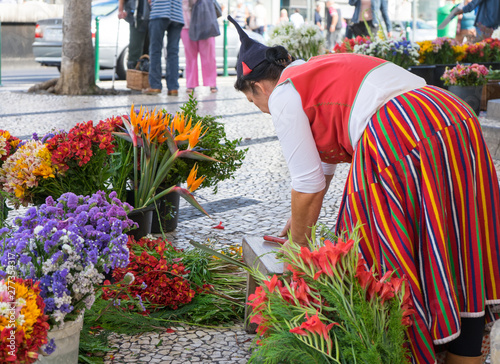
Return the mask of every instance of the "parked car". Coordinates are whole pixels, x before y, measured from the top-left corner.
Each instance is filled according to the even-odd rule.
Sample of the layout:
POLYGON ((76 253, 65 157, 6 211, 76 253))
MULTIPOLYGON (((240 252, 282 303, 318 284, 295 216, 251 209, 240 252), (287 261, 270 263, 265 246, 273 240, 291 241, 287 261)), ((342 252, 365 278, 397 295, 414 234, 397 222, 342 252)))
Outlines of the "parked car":
MULTIPOLYGON (((116 72, 119 79, 126 79, 129 36, 129 24, 123 20, 118 20, 118 0, 102 0, 92 2, 92 37, 95 38, 95 18, 99 15, 99 64, 101 69, 112 69, 116 63, 116 72)), ((32 47, 35 60, 45 66, 54 66, 60 69, 61 61, 63 32, 62 27, 62 18, 42 20, 36 23, 35 40, 32 47)), ((227 34, 227 56, 228 68, 235 68, 240 45, 239 37, 233 25, 229 23, 227 34)), ((223 44, 223 29, 221 25, 221 36, 216 37, 216 63, 218 68, 223 68, 224 55, 223 44)), ((185 58, 183 44, 180 40, 179 65, 181 72, 185 69, 185 58)), ((260 34, 253 32, 247 32, 252 39, 264 43, 264 39, 260 34)), ((163 69, 165 69, 164 59, 162 59, 163 69)))
MULTIPOLYGON (((437 38, 437 29, 436 25, 422 20, 418 18, 416 21, 415 42, 423 41, 428 40, 433 40, 437 38)), ((393 31, 393 35, 396 36, 401 33, 405 38, 408 30, 409 39, 413 41, 412 37, 413 29, 412 30, 413 23, 412 19, 407 21, 392 21, 393 31)))

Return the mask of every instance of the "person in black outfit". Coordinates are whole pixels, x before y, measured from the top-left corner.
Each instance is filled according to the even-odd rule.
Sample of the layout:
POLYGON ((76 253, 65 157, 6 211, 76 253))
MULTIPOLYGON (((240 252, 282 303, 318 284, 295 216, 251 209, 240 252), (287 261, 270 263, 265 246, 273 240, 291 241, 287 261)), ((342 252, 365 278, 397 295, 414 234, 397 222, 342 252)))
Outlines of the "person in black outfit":
POLYGON ((150 7, 148 1, 149 0, 119 0, 118 17, 120 19, 125 19, 129 24, 130 30, 127 66, 128 69, 133 69, 135 68, 140 57, 144 54, 148 54, 149 44, 148 27, 148 23, 150 7))

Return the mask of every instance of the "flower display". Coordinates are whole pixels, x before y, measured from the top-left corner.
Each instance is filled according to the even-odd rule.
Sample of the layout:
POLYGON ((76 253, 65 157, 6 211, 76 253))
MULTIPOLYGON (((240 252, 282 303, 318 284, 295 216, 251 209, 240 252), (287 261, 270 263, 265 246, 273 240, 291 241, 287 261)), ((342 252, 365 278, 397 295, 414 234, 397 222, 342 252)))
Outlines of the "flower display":
POLYGON ((468 65, 456 64, 458 65, 450 69, 447 67, 441 79, 443 80, 445 85, 470 86, 479 86, 483 85, 487 83, 487 77, 489 70, 485 66, 476 64, 468 65))
POLYGON ((114 150, 113 142, 114 138, 112 134, 118 126, 122 125, 121 118, 112 118, 105 121, 101 121, 94 127, 92 120, 85 123, 79 123, 68 132, 60 132, 56 134, 49 134, 46 140, 47 148, 51 153, 52 161, 58 168, 61 173, 66 171, 75 164, 81 167, 90 162, 91 158, 100 151, 105 151, 107 155, 111 154, 114 150))
POLYGON ((325 40, 320 30, 316 25, 304 24, 299 27, 295 27, 292 22, 283 22, 274 27, 269 35, 269 39, 267 43, 272 46, 276 45, 280 45, 286 48, 291 55, 298 59, 308 60, 310 58, 325 53, 324 45, 325 40))
POLYGON ((51 324, 60 325, 67 321, 75 318, 83 309, 92 307, 95 297, 95 287, 105 279, 102 273, 117 267, 124 267, 128 264, 127 232, 136 224, 126 217, 132 206, 117 200, 115 191, 108 195, 100 191, 90 196, 78 196, 73 193, 64 193, 57 201, 48 196, 45 204, 28 209, 24 217, 15 219, 13 228, 3 237, 0 264, 0 276, 6 276, 10 261, 15 261, 16 276, 40 282, 40 293, 45 303, 45 313, 49 315, 51 324))
MULTIPOLYGON (((216 193, 219 182, 227 179, 234 178, 234 173, 242 164, 247 149, 238 148, 242 139, 228 139, 226 135, 224 123, 217 121, 218 117, 207 115, 201 116, 198 111, 198 106, 197 101, 191 93, 188 101, 180 108, 186 117, 190 118, 194 124, 200 122, 205 134, 200 137, 197 146, 204 154, 220 161, 220 163, 214 163, 211 161, 204 161, 189 159, 178 159, 170 171, 164 184, 167 187, 179 184, 184 183, 191 172, 196 162, 198 168, 197 173, 205 178, 199 186, 200 188, 213 187, 214 194, 216 193)), ((189 145, 178 144, 179 149, 186 149, 189 145)), ((168 111, 163 110, 164 114, 168 111)))
POLYGON ((370 42, 370 38, 369 37, 365 37, 357 36, 357 37, 353 39, 349 38, 345 38, 343 42, 339 43, 336 44, 333 50, 334 53, 351 53, 353 52, 356 45, 360 45, 365 44, 370 42))
POLYGON ((291 242, 288 246, 284 246, 282 259, 292 274, 291 281, 279 279, 276 275, 267 278, 255 268, 251 273, 260 284, 248 300, 252 310, 250 322, 257 324, 256 350, 252 354, 251 360, 262 357, 265 363, 277 360, 298 363, 323 362, 408 363, 409 357, 405 333, 406 327, 411 325, 410 315, 414 313, 405 276, 400 277, 394 272, 388 271, 381 277, 366 268, 366 263, 359 252, 356 234, 349 238, 339 237, 335 243, 329 240, 330 232, 317 231, 315 226, 308 248, 291 242))
POLYGON ((364 42, 360 44, 354 45, 353 53, 362 54, 377 57, 389 61, 406 69, 410 67, 418 64, 419 54, 419 46, 403 38, 399 40, 393 39, 376 39, 378 40, 364 42))
POLYGON ((20 141, 20 139, 11 135, 8 131, 2 130, 0 130, 0 167, 1 167, 4 161, 14 152, 20 141))
POLYGON ((459 44, 456 40, 451 38, 442 37, 431 41, 430 40, 417 42, 420 48, 419 51, 419 64, 454 64, 463 60, 466 54, 467 44, 459 44))
POLYGON ((5 192, 13 194, 19 202, 26 204, 32 199, 31 190, 39 185, 40 181, 48 178, 55 179, 56 167, 52 162, 50 153, 45 144, 38 140, 31 140, 21 144, 15 153, 8 157, 3 164, 0 170, 0 182, 5 192))
POLYGON ((40 293, 39 284, 32 281, 9 277, 9 279, 4 279, 0 280, 0 359, 1 363, 32 363, 37 360, 39 349, 48 342, 47 335, 49 328, 48 317, 44 312, 45 305, 40 293))
POLYGON ((104 289, 104 298, 116 300, 126 300, 130 297, 135 297, 139 299, 139 309, 145 313, 167 307, 175 310, 180 306, 191 302, 196 292, 191 282, 185 278, 190 273, 183 264, 181 256, 182 250, 173 247, 171 243, 160 238, 156 239, 143 238, 137 241, 129 237, 128 246, 130 253, 130 262, 127 267, 115 269, 112 277, 118 282, 125 280, 126 276, 134 277, 133 284, 128 284, 126 292, 119 292, 109 289, 104 289), (144 308, 144 302, 148 303, 148 309, 144 308))
POLYGON ((463 62, 471 63, 484 62, 496 62, 500 57, 500 40, 491 38, 487 38, 480 42, 469 44, 466 49, 466 54, 464 58, 463 57, 463 62))
MULTIPOLYGON (((47 134, 40 139, 35 133, 31 140, 21 142, 13 154, 7 157, 0 169, 0 188, 7 193, 9 198, 16 205, 41 204, 49 196, 57 198, 66 192, 77 192, 84 195, 89 195, 98 191, 108 189, 113 168, 110 162, 110 156, 116 146, 112 132, 122 124, 120 117, 100 121, 95 127, 92 121, 78 124, 68 132, 62 131, 47 134)), ((0 137, 0 154, 2 150, 2 137, 0 137)), ((13 145, 18 142, 12 139, 9 144, 13 145)))
POLYGON ((191 194, 200 180, 196 178, 196 165, 189 180, 196 183, 190 185, 190 191, 175 185, 164 189, 159 193, 158 190, 165 180, 178 158, 187 158, 205 161, 218 161, 197 151, 196 146, 204 132, 200 122, 192 125, 192 119, 186 116, 184 112, 173 115, 154 110, 150 111, 142 106, 137 112, 132 104, 130 115, 123 118, 124 132, 115 132, 114 134, 132 143, 133 151, 133 175, 134 197, 134 208, 139 209, 150 205, 160 198, 171 192, 176 192, 201 211, 206 213, 191 194), (179 149, 180 144, 188 144, 187 149, 179 149))

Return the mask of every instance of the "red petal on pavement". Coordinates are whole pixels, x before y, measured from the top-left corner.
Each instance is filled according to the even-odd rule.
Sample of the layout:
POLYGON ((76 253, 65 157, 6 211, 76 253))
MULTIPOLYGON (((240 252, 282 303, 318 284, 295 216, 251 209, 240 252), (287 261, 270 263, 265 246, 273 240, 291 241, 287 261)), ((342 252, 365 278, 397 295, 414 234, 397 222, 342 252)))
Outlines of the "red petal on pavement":
POLYGON ((220 222, 217 226, 211 227, 214 229, 225 229, 224 225, 223 227, 222 225, 222 221, 220 221, 220 222))
POLYGON ((175 333, 176 331, 170 328, 169 328, 165 331, 168 333, 175 333))

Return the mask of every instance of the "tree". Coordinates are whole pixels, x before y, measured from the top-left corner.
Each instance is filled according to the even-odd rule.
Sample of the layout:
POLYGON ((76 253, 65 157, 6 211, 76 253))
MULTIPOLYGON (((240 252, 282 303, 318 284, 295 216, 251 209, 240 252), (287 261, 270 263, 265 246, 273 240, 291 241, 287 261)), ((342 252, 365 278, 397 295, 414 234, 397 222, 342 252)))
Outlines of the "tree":
POLYGON ((55 94, 79 95, 94 94, 100 92, 95 83, 94 56, 94 50, 92 42, 91 29, 92 18, 91 13, 91 0, 64 0, 63 30, 63 38, 61 68, 61 74, 55 86, 55 94))

